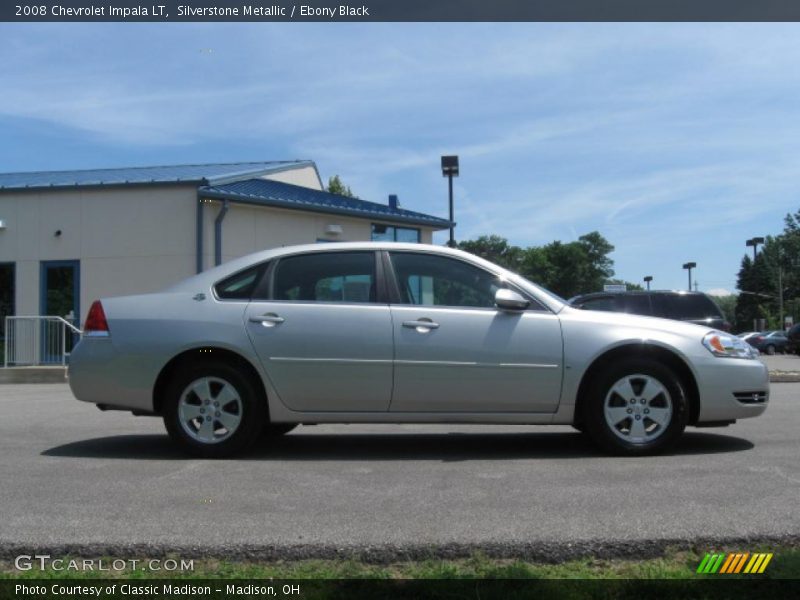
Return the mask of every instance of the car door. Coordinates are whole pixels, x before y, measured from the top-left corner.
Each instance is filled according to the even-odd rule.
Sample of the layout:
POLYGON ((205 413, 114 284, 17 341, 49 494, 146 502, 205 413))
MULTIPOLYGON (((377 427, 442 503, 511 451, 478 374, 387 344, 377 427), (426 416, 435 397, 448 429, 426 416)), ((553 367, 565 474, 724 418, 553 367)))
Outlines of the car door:
POLYGON ((266 299, 252 299, 245 313, 245 326, 264 369, 283 403, 293 410, 318 412, 339 411, 388 411, 391 396, 393 345, 389 305, 377 303, 378 285, 376 253, 371 251, 352 252, 314 252, 280 258, 269 274, 270 281, 266 299))
POLYGON ((498 309, 494 303, 495 290, 508 285, 492 273, 457 258, 421 252, 389 252, 386 267, 391 279, 393 300, 391 306, 395 343, 395 368, 391 410, 395 412, 555 412, 558 406, 562 382, 563 354, 561 327, 557 316, 536 303, 528 310, 510 312, 498 309))

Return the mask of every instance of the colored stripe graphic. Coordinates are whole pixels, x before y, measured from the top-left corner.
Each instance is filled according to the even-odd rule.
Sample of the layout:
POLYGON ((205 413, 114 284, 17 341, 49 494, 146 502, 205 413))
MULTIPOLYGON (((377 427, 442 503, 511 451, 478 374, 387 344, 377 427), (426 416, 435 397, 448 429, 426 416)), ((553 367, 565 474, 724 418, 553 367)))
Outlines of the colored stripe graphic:
POLYGON ((706 553, 703 559, 699 565, 697 569, 696 573, 704 573, 706 565, 709 563, 711 555, 708 553, 706 553))
POLYGON ((773 553, 753 553, 745 552, 743 553, 706 553, 704 557, 697 568, 697 573, 708 574, 737 574, 741 573, 748 574, 757 574, 764 573, 766 567, 773 557, 773 553))
POLYGON ((750 554, 748 553, 744 553, 739 561, 736 565, 735 570, 733 570, 733 573, 739 574, 742 569, 746 561, 750 554))
POLYGON ((743 572, 746 574, 751 573, 752 570, 761 557, 762 555, 758 553, 753 554, 750 560, 745 568, 743 572))
POLYGON ((758 571, 758 573, 763 573, 766 568, 767 565, 771 560, 773 556, 773 553, 768 553, 765 558, 758 571))
POLYGON ((725 573, 727 572, 729 567, 734 559, 736 555, 734 554, 729 554, 727 558, 720 571, 720 573, 725 573))

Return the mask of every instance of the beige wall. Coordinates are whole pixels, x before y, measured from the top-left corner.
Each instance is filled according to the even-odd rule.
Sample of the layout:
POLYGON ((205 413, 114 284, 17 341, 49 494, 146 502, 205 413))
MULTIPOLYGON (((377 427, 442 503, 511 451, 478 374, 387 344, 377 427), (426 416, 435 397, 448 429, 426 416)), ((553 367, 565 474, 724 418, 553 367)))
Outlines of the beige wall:
MULTIPOLYGON (((157 291, 196 272, 196 212, 197 192, 195 186, 140 186, 15 193, 0 193, 0 219, 6 222, 7 228, 0 231, 0 262, 16 262, 16 315, 40 314, 39 295, 40 260, 80 260, 80 316, 83 320, 92 300, 102 297, 157 291), (54 236, 55 230, 62 230, 59 237, 54 236)), ((370 239, 372 218, 359 219, 309 212, 232 204, 223 224, 223 262, 258 250, 301 243, 313 243, 320 239, 335 241, 361 241, 370 239), (325 227, 330 224, 341 225, 343 232, 339 235, 325 234, 325 227)), ((222 203, 214 201, 204 205, 204 269, 214 265, 214 221, 222 203)), ((310 168, 279 174, 286 182, 294 172, 295 182, 319 189, 316 171, 310 168)), ((432 229, 422 228, 422 242, 431 243, 432 229)))
MULTIPOLYGON (((371 239, 371 223, 381 223, 381 219, 361 219, 321 213, 245 205, 231 203, 223 222, 222 233, 222 262, 260 250, 304 243, 314 243, 319 240, 336 241, 367 241, 371 239), (343 232, 337 235, 326 233, 327 225, 339 225, 343 232)), ((221 201, 213 201, 204 205, 205 244, 204 249, 204 269, 214 265, 214 222, 222 205, 221 201)), ((421 242, 432 243, 432 228, 421 228, 421 242)))
POLYGON ((196 188, 192 186, 141 186, 0 194, 0 219, 7 221, 7 229, 0 231, 0 262, 16 262, 16 314, 40 314, 39 287, 40 260, 80 260, 80 312, 83 319, 91 301, 99 297, 154 291, 195 272, 195 214, 196 188), (61 236, 55 237, 56 230, 61 230, 61 236))

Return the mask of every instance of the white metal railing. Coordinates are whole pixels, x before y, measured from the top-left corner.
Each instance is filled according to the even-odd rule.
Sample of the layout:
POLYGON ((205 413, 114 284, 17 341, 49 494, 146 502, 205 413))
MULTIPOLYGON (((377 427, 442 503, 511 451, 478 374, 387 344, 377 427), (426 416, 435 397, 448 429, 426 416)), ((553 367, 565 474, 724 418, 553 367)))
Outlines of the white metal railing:
POLYGON ((81 333, 80 329, 62 317, 54 316, 6 316, 5 321, 4 352, 4 366, 66 365, 70 352, 81 333))

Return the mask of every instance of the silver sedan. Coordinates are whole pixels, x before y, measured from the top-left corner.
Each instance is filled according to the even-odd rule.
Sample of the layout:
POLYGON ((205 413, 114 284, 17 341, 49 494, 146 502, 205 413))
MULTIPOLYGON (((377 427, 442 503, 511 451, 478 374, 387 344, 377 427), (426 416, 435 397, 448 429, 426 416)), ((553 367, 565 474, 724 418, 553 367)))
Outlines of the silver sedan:
POLYGON ((69 380, 74 396, 100 407, 161 416, 171 437, 193 455, 221 458, 246 449, 259 435, 281 435, 301 423, 457 423, 572 424, 609 452, 633 455, 653 453, 672 445, 687 425, 721 426, 764 413, 769 399, 768 372, 748 344, 734 336, 697 325, 646 317, 573 309, 563 300, 523 278, 475 256, 456 250, 419 244, 345 243, 288 247, 249 255, 196 275, 160 293, 103 299, 91 305, 83 336, 70 357, 69 380))

